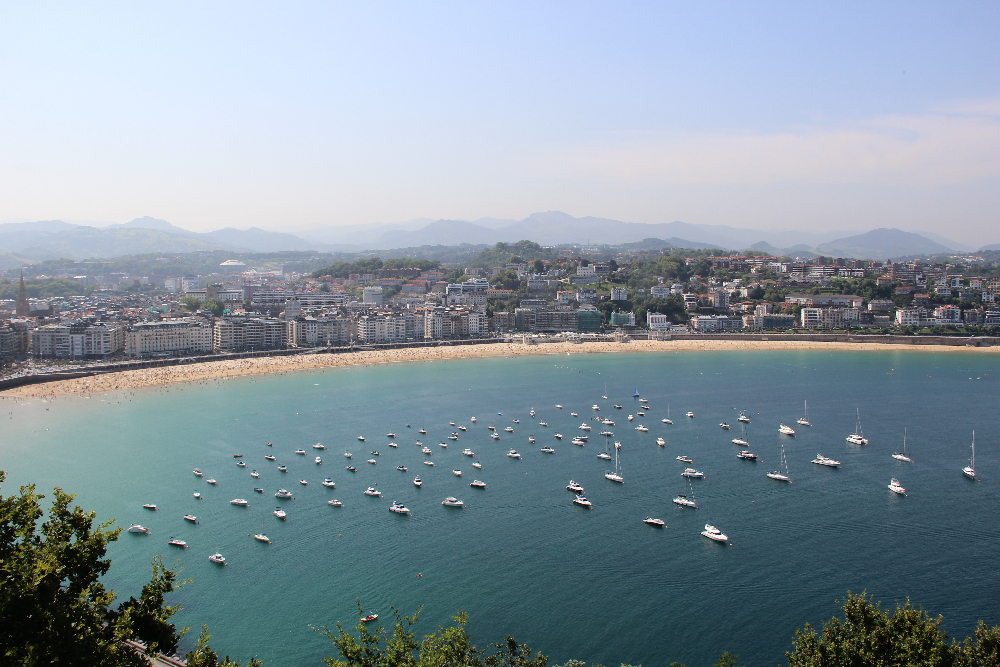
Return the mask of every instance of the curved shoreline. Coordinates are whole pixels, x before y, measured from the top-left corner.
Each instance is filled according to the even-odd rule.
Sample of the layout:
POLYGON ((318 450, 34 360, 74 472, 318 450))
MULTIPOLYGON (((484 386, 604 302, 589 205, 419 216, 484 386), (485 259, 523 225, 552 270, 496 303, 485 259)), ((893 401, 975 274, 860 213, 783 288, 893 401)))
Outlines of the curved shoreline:
POLYGON ((385 363, 540 354, 586 354, 631 352, 767 350, 905 351, 998 354, 1000 347, 974 347, 935 345, 911 345, 894 343, 719 340, 673 340, 668 341, 595 342, 577 343, 564 342, 533 344, 509 343, 364 351, 348 353, 324 353, 294 356, 267 357, 209 362, 198 364, 124 371, 47 383, 43 385, 29 385, 0 391, 0 398, 14 398, 86 395, 119 390, 130 390, 180 383, 189 383, 271 373, 385 363))

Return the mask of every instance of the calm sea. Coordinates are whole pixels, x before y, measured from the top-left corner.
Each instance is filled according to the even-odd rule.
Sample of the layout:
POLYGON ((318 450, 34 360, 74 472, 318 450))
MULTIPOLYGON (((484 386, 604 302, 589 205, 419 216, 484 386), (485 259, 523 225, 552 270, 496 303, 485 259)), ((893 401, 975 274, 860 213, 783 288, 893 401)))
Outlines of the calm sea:
POLYGON ((257 655, 269 667, 319 664, 333 646, 308 627, 356 620, 356 598, 386 621, 393 605, 407 614, 423 604, 418 638, 465 609, 475 641, 482 646, 510 634, 561 663, 570 658, 611 663, 708 665, 726 649, 751 666, 781 663, 796 628, 828 619, 847 590, 867 590, 888 606, 907 598, 944 618, 948 633, 965 637, 978 619, 1000 624, 998 413, 1000 357, 973 353, 891 352, 731 351, 526 357, 380 365, 259 377, 74 399, 1 401, 0 468, 9 471, 3 494, 32 481, 46 494, 58 484, 101 518, 151 527, 151 536, 123 533, 110 552, 115 563, 108 581, 123 597, 139 591, 155 553, 180 564, 192 582, 175 595, 179 624, 193 627, 182 648, 190 649, 201 623, 208 623, 216 649, 242 661, 257 655), (625 484, 604 480, 603 441, 594 414, 614 419, 625 484), (676 455, 689 455, 708 477, 693 482, 699 510, 680 508, 669 501, 687 490, 676 455), (752 415, 747 437, 761 462, 736 459, 737 409, 752 415), (565 487, 571 478, 584 485, 595 509, 577 508, 565 487), (777 466, 784 443, 793 485, 770 480, 764 474, 777 466), (708 522, 728 533, 732 545, 719 545, 699 535, 708 522), (978 483, 963 478, 975 429, 978 483), (858 410, 869 447, 848 446, 858 410), (595 426, 585 448, 569 444, 582 422, 595 426), (838 470, 810 464, 818 452, 844 463, 838 470), (912 465, 890 458, 902 445, 905 426, 912 465), (626 420, 639 411, 635 390, 652 406, 647 416, 626 420), (398 499, 413 511, 409 518, 386 511, 398 499), (213 566, 206 558, 216 550, 227 556, 229 567, 213 566), (447 440, 451 422, 468 427, 457 442, 447 440), (272 494, 280 487, 294 491, 295 500, 278 502, 272 494), (886 487, 897 476, 909 494, 898 497, 886 487), (465 500, 464 510, 442 507, 446 495, 465 500), (468 446, 481 457, 482 471, 460 452, 468 446), (796 425, 806 400, 812 428, 796 425), (778 435, 780 421, 796 427, 795 438, 778 435), (364 497, 362 490, 377 483, 385 498, 364 497), (669 525, 659 530, 641 522, 650 514, 669 525), (166 546, 170 536, 188 541, 187 551, 166 546), (346 471, 345 451, 352 451, 357 473, 346 471), (248 535, 265 532, 274 544, 259 544, 248 535), (289 514, 284 523, 271 513, 279 503, 289 514), (486 492, 468 487, 474 477, 487 483, 486 492), (248 469, 236 467, 233 453, 243 453, 248 469), (434 450, 429 458, 414 444, 419 439, 434 450), (497 425, 502 440, 489 439, 488 425, 497 425), (249 499, 248 509, 229 505, 232 498, 249 499), (319 484, 326 475, 336 480, 336 490, 319 484), (186 512, 198 515, 197 526, 181 520, 186 512), (511 446, 523 454, 521 461, 506 457, 511 446), (391 431, 399 448, 386 446, 391 431), (558 453, 538 452, 547 443, 558 453))

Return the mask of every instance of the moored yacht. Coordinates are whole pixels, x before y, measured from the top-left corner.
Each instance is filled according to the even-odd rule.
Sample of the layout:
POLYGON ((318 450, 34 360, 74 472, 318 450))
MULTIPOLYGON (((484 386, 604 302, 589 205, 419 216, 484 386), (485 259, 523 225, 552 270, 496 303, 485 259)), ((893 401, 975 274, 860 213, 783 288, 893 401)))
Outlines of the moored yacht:
POLYGON ((906 429, 904 426, 904 436, 903 449, 902 453, 897 452, 892 455, 894 459, 905 462, 912 462, 912 459, 907 455, 906 446, 906 429))
POLYGON ((534 436, 532 434, 528 439, 530 444, 535 444, 536 440, 534 436))
POLYGON ((479 480, 472 480, 474 481, 470 483, 470 487, 483 489, 487 489, 487 487, 485 483, 479 480))
POLYGON ((382 495, 380 491, 370 486, 362 493, 365 495, 375 497, 379 497, 382 495))
POLYGON ((463 450, 462 454, 470 457, 475 456, 475 454, 471 449, 467 448, 463 450))
POLYGON ((249 502, 244 499, 238 498, 230 500, 230 504, 243 507, 247 507, 249 502))
POLYGON ((132 533, 145 534, 149 534, 150 530, 147 528, 138 524, 132 524, 126 531, 132 533))
POLYGON ((388 510, 395 513, 409 515, 411 511, 400 502, 398 501, 393 501, 388 510))
POLYGON ((660 528, 667 527, 665 523, 662 519, 650 517, 649 516, 642 521, 648 525, 651 525, 655 527, 662 527, 660 528))
POLYGON ((288 499, 293 498, 292 493, 284 489, 280 489, 273 495, 277 498, 288 499))
POLYGON ((325 446, 320 443, 315 443, 317 444, 312 445, 312 448, 320 450, 324 450, 328 448, 325 446))
POLYGON ((200 492, 194 492, 193 495, 194 498, 200 500, 202 499, 202 496, 200 492))
POLYGON ((276 517, 282 520, 286 520, 287 515, 285 511, 279 507, 272 512, 276 517))
POLYGON ((208 557, 211 562, 222 565, 227 565, 226 560, 220 553, 216 553, 208 557))
POLYGON ((666 445, 665 439, 661 437, 658 437, 656 441, 657 445, 661 447, 665 447, 666 445))
POLYGON ((399 471, 406 472, 408 472, 408 468, 402 465, 398 465, 396 469, 399 471))
POLYGON ((264 458, 269 461, 275 461, 276 459, 276 457, 272 455, 269 454, 264 456, 264 458))
POLYGON ((328 488, 336 488, 336 484, 334 482, 331 478, 325 478, 323 482, 322 481, 322 485, 328 488))
POLYGON ((428 447, 424 446, 421 450, 422 453, 428 455, 432 455, 433 451, 428 447))
POLYGON ((584 488, 571 479, 569 483, 566 488, 568 490, 580 494, 584 494, 584 488))
POLYGON ((795 435, 795 431, 790 427, 782 423, 779 426, 779 433, 786 435, 793 436, 795 435))
POLYGON ((193 469, 193 474, 199 477, 203 477, 203 472, 198 468, 193 469))
POLYGON ((704 473, 693 468, 686 468, 680 475, 687 478, 705 478, 704 473))
POLYGON ((244 461, 240 460, 238 460, 236 465, 239 467, 243 467, 243 468, 247 467, 247 465, 244 461))
POLYGON ((345 451, 344 456, 345 458, 352 459, 353 457, 352 453, 348 451, 345 451))
POLYGON ((746 411, 741 411, 737 419, 741 422, 744 423, 751 423, 751 422, 750 418, 746 415, 746 411))
POLYGON ((511 458, 520 459, 522 458, 520 454, 514 449, 512 449, 508 452, 507 456, 511 458))
POLYGON ((690 411, 686 413, 686 416, 689 418, 694 418, 695 416, 696 415, 692 412, 690 411))
POLYGON ((186 542, 182 540, 175 538, 169 538, 168 545, 186 549, 188 546, 186 542))
POLYGON ((144 503, 143 508, 149 510, 158 511, 158 507, 154 504, 145 504, 144 503))
POLYGON ((457 469, 453 469, 452 474, 458 477, 460 477, 463 475, 462 474, 461 470, 457 469))
POLYGON ((727 422, 722 422, 721 424, 720 422, 720 427, 725 430, 730 430, 731 427, 730 426, 727 422))
POLYGON ((277 470, 281 472, 287 472, 287 466, 285 465, 278 465, 277 470))
POLYGON ((736 456, 741 459, 748 460, 756 461, 758 457, 753 453, 748 450, 741 450, 736 456))
POLYGON ((452 507, 456 507, 460 508, 464 506, 464 502, 454 497, 447 497, 441 504, 445 506, 452 507))
POLYGON ((705 524, 705 530, 700 534, 716 542, 724 543, 728 541, 728 537, 715 527, 711 525, 705 524))
POLYGON ((561 440, 563 436, 561 434, 557 433, 553 435, 556 439, 560 439, 561 440))
POLYGON ((294 451, 295 454, 300 455, 305 455, 306 453, 304 449, 298 449, 294 451))
POLYGON ((322 460, 321 457, 317 456, 316 456, 314 460, 315 464, 320 465, 322 464, 322 460))
POLYGON ((184 515, 183 519, 192 523, 199 523, 196 516, 187 514, 188 515, 184 515))
POLYGON ((804 413, 803 417, 799 418, 797 421, 798 424, 805 426, 812 426, 808 419, 807 401, 804 401, 804 413))
POLYGON ((698 507, 693 497, 689 498, 684 494, 680 494, 674 498, 673 498, 672 502, 678 505, 691 508, 698 509, 698 507))
POLYGON ((343 507, 343 503, 337 499, 333 499, 326 502, 330 505, 334 507, 343 507))
POLYGON ((863 437, 863 433, 860 422, 860 413, 858 408, 857 415, 856 429, 854 433, 846 437, 846 441, 852 444, 864 446, 868 444, 868 440, 863 437))
POLYGON ((591 502, 583 495, 579 493, 573 501, 573 503, 586 508, 592 508, 593 506, 591 502))
POLYGON ((898 479, 892 478, 888 486, 889 490, 895 493, 906 496, 906 489, 902 487, 898 479))
POLYGON ((480 461, 477 460, 472 463, 473 467, 478 469, 482 469, 483 467, 480 461))
POLYGON ((258 533, 253 536, 255 540, 269 544, 271 544, 271 542, 269 538, 265 535, 261 533, 258 533))
POLYGON ((545 445, 547 446, 543 446, 540 450, 542 453, 555 453, 556 449, 555 451, 552 447, 545 445))
POLYGON ((681 462, 689 464, 693 464, 693 460, 689 457, 684 455, 681 455, 676 457, 676 461, 677 460, 681 462))
POLYGON ((842 463, 820 454, 817 454, 815 459, 812 460, 812 463, 824 466, 831 467, 839 467, 842 463))
POLYGON ((975 481, 976 480, 975 461, 975 434, 973 430, 970 465, 963 468, 962 472, 966 477, 975 481))

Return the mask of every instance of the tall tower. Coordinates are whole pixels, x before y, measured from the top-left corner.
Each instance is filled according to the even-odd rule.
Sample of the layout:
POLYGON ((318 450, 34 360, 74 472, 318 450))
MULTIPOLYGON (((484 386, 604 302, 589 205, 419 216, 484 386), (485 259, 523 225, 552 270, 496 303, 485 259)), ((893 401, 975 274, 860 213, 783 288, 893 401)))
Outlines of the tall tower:
POLYGON ((15 315, 21 317, 26 317, 30 315, 30 305, 28 301, 22 270, 21 273, 19 289, 15 310, 15 315))

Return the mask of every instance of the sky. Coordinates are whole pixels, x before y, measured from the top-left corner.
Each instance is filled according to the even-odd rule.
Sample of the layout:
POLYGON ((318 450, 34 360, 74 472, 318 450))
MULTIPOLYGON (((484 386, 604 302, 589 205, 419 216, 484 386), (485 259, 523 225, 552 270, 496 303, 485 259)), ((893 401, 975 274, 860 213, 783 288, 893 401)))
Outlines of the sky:
POLYGON ((59 219, 122 222, 147 214, 195 231, 251 226, 288 231, 422 218, 516 218, 547 209, 638 222, 689 222, 761 229, 858 230, 886 227, 932 232, 972 245, 1000 242, 1000 2, 977 0, 962 2, 318 2, 25 3, 0 0, 0 221, 59 219))

